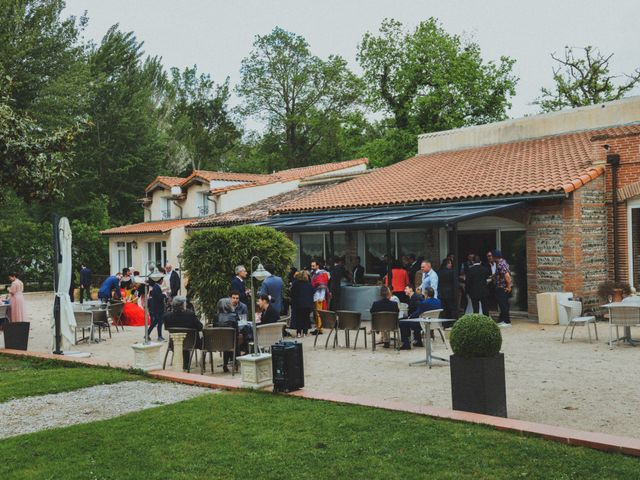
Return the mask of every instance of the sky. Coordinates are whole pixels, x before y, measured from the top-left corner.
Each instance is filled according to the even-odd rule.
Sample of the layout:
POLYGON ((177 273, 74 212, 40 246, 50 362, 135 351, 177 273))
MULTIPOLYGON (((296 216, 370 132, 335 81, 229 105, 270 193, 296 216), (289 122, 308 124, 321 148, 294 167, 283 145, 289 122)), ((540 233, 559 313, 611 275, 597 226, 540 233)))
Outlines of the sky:
MULTIPOLYGON (((66 15, 81 15, 86 9, 90 22, 83 35, 98 43, 111 25, 118 23, 122 30, 134 32, 148 54, 160 56, 167 68, 198 65, 199 71, 209 73, 215 81, 222 82, 228 75, 233 85, 238 83, 241 60, 250 53, 255 36, 267 34, 277 26, 304 36, 309 43, 312 53, 322 58, 334 53, 346 59, 353 71, 360 72, 356 57, 358 43, 366 32, 376 32, 384 18, 395 18, 411 29, 431 16, 438 18, 447 32, 470 37, 479 44, 484 60, 498 60, 503 54, 517 60, 513 71, 520 78, 509 115, 514 118, 539 112, 539 107, 530 104, 539 95, 541 86, 552 86, 552 68, 555 63, 550 56, 551 51, 561 54, 565 46, 581 47, 591 45, 599 48, 602 53, 613 53, 611 73, 631 73, 640 66, 638 23, 640 16, 640 3, 636 0, 621 0, 606 2, 593 0, 481 1, 373 0, 367 1, 337 0, 245 0, 237 1, 225 0, 67 0, 66 15)), ((632 94, 640 94, 637 87, 632 94)))

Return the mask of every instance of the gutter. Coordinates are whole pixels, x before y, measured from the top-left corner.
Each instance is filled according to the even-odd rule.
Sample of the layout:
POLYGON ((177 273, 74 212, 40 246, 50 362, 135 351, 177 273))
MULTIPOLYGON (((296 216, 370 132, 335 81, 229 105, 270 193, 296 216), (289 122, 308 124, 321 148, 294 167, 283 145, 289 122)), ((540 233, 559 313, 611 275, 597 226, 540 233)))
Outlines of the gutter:
POLYGON ((608 154, 606 158, 607 164, 611 166, 612 178, 612 198, 613 220, 613 254, 614 276, 614 281, 618 283, 620 275, 619 254, 618 210, 618 193, 617 189, 618 181, 618 171, 620 164, 620 154, 608 154))

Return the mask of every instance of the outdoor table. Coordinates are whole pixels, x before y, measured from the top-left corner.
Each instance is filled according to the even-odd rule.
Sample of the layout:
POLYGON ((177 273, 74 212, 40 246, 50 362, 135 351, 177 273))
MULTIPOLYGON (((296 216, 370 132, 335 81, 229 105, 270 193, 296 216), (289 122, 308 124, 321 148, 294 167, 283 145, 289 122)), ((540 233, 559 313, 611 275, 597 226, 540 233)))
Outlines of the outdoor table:
POLYGON ((404 322, 419 323, 425 332, 425 344, 426 356, 425 360, 416 361, 409 364, 411 366, 421 364, 425 364, 432 368, 432 359, 442 360, 440 361, 448 362, 449 360, 432 354, 432 345, 431 330, 439 325, 441 327, 443 322, 456 321, 452 319, 432 318, 416 318, 414 319, 404 319, 400 321, 404 322))
MULTIPOLYGON (((624 334, 619 340, 630 345, 635 346, 639 344, 638 340, 633 340, 631 336, 631 326, 624 326, 623 328, 624 334)), ((606 304, 600 306, 604 308, 608 308, 611 306, 623 306, 636 307, 640 310, 640 302, 614 302, 606 304)), ((618 342, 617 338, 615 341, 613 342, 618 342)), ((611 313, 609 313, 610 318, 611 313)))

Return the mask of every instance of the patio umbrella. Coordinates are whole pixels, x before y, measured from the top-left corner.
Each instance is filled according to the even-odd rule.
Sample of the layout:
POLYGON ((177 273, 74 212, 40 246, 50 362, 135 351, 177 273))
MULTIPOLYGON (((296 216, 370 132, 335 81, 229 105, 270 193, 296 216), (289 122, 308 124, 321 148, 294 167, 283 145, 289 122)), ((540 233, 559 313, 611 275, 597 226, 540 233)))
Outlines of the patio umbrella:
MULTIPOLYGON (((59 246, 59 254, 57 267, 58 275, 58 282, 56 294, 60 305, 60 333, 62 337, 62 350, 67 350, 75 343, 75 331, 76 323, 72 304, 69 295, 72 276, 72 231, 67 217, 62 217, 59 222, 58 232, 59 246)), ((52 324, 55 345, 55 318, 52 324)))

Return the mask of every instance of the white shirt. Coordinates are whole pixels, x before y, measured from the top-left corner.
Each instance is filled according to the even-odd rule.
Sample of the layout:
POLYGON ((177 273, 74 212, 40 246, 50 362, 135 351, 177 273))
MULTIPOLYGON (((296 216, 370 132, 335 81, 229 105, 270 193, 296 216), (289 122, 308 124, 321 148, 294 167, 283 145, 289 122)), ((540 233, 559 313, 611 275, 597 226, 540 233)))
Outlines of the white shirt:
POLYGON ((429 272, 423 272, 421 288, 423 295, 425 294, 426 288, 431 287, 435 292, 434 298, 438 298, 438 280, 439 282, 438 276, 432 268, 429 272))

